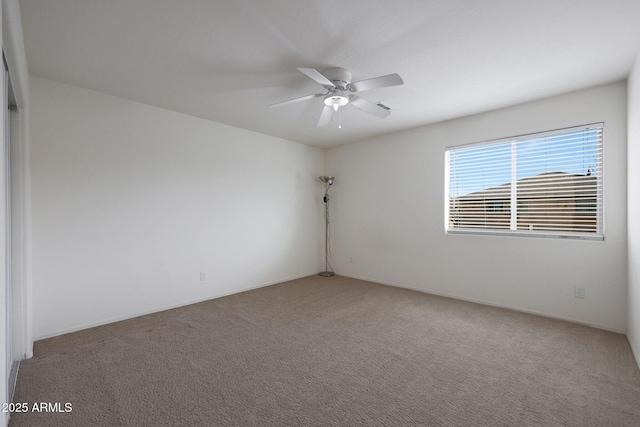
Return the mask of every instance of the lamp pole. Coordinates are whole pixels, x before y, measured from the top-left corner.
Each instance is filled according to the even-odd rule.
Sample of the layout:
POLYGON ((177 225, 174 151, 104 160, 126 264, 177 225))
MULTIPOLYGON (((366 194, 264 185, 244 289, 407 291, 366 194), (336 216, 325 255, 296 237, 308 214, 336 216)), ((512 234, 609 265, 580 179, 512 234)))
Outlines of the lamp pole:
POLYGON ((330 187, 333 183, 334 178, 331 176, 321 176, 320 180, 326 183, 326 187, 325 194, 323 199, 325 208, 324 212, 325 220, 325 271, 319 273, 320 276, 325 277, 330 277, 335 275, 334 272, 329 270, 329 265, 328 261, 329 255, 329 241, 330 231, 329 208, 329 196, 328 192, 330 187))

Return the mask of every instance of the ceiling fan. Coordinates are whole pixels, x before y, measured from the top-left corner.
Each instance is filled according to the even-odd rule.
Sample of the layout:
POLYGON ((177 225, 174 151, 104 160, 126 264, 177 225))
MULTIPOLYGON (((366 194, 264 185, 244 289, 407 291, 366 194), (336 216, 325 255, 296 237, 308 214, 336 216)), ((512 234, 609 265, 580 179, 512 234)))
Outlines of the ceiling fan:
POLYGON ((351 83, 352 73, 345 68, 333 68, 321 73, 312 68, 298 68, 298 70, 324 87, 328 92, 308 95, 293 99, 268 105, 271 107, 280 106, 316 98, 323 97, 325 105, 321 113, 317 126, 319 127, 327 125, 335 112, 339 112, 339 108, 350 104, 366 112, 381 118, 387 117, 390 113, 390 108, 382 104, 377 104, 348 92, 359 92, 403 84, 402 78, 396 73, 355 82, 351 83))

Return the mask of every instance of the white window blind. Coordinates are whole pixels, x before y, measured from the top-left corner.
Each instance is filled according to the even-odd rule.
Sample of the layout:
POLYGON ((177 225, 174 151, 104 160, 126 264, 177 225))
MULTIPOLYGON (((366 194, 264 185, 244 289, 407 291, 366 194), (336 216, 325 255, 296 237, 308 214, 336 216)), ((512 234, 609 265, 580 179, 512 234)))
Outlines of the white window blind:
POLYGON ((603 239, 603 123, 457 147, 446 148, 445 205, 445 226, 448 233, 481 233, 534 235, 542 237, 569 237, 603 239))

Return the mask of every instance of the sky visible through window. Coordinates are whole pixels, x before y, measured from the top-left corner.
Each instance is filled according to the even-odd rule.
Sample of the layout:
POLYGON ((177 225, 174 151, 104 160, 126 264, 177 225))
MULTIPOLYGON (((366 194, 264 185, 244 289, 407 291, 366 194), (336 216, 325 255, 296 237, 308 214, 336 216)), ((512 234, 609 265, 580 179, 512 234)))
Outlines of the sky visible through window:
MULTIPOLYGON (((517 180, 550 172, 560 172, 595 176, 601 172, 597 169, 599 154, 598 149, 599 129, 582 129, 582 130, 531 138, 515 142, 516 171, 515 176, 517 180)), ((449 151, 449 161, 450 175, 458 178, 450 183, 449 196, 452 199, 471 193, 507 184, 511 181, 512 174, 511 167, 512 161, 513 141, 501 141, 449 151)))

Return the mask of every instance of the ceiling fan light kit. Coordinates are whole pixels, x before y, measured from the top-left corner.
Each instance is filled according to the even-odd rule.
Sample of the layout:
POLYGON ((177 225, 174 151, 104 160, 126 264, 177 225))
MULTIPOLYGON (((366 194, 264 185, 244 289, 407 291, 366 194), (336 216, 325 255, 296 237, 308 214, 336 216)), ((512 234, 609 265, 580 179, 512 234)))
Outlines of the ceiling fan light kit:
POLYGON ((270 107, 286 105, 319 97, 323 97, 325 105, 317 124, 318 127, 327 125, 332 118, 334 112, 338 112, 340 108, 350 104, 379 118, 386 118, 390 113, 389 108, 380 103, 374 103, 358 96, 347 93, 350 92, 358 92, 403 84, 402 78, 396 73, 351 83, 353 73, 343 68, 333 68, 321 73, 312 68, 298 68, 298 70, 325 88, 328 92, 308 95, 286 101, 271 104, 270 107))
POLYGON ((328 94, 324 99, 324 105, 331 107, 336 111, 339 109, 337 108, 347 105, 349 101, 348 97, 345 96, 341 93, 336 93, 332 94, 328 94))

